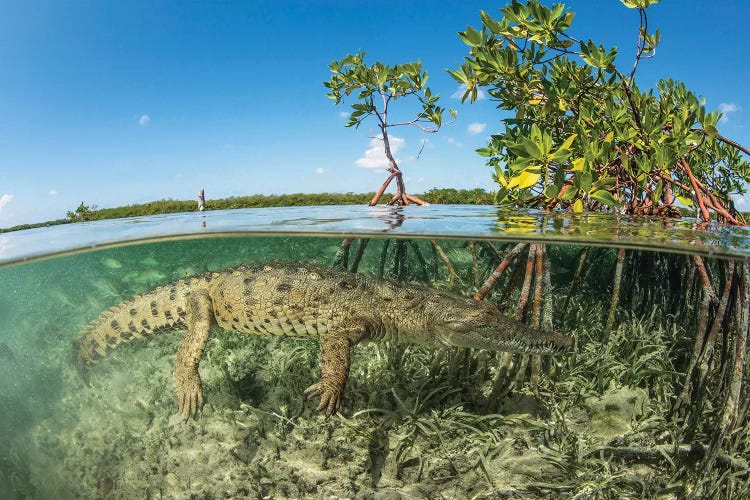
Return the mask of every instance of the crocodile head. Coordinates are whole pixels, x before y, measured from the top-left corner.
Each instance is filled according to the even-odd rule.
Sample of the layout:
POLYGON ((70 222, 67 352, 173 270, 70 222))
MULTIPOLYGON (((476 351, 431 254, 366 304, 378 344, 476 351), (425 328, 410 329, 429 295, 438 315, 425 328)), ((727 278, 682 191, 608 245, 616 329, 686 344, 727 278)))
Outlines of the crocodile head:
POLYGON ((574 343, 573 338, 556 332, 546 332, 532 328, 514 319, 504 316, 494 304, 468 299, 448 302, 444 300, 430 301, 425 310, 432 335, 443 345, 528 354, 556 354, 563 353, 571 349, 574 343))

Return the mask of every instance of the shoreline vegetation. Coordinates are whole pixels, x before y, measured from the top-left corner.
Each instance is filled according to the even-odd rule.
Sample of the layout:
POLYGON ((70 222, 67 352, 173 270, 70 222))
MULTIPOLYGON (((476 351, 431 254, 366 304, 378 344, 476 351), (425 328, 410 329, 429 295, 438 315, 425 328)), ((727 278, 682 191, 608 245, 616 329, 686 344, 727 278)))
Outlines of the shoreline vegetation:
MULTIPOLYGON (((79 222, 173 213, 193 212, 198 210, 197 200, 185 200, 163 199, 146 203, 99 209, 95 206, 87 206, 82 202, 75 212, 68 212, 67 217, 45 222, 18 225, 6 228, 0 228, 0 233, 79 222)), ((206 210, 226 210, 230 209, 293 206, 342 205, 367 205, 375 193, 350 193, 302 193, 271 195, 255 195, 206 200, 206 210)), ((479 188, 473 189, 433 188, 418 196, 428 203, 439 204, 454 204, 487 205, 494 203, 494 193, 479 188)))

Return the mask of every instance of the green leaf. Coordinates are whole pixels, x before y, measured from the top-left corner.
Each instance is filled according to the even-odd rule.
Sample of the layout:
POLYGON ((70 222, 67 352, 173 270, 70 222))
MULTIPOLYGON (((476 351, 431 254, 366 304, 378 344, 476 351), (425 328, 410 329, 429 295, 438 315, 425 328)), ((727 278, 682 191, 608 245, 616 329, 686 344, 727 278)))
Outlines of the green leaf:
POLYGON ((582 213, 583 211, 583 204, 581 200, 582 199, 578 199, 573 203, 572 208, 574 213, 582 213))
POLYGON ((491 32, 495 34, 499 34, 502 30, 502 26, 499 22, 495 20, 488 14, 484 11, 480 11, 480 17, 484 26, 488 28, 491 32))
POLYGON ((482 43, 482 35, 478 31, 468 25, 465 32, 458 32, 459 36, 462 40, 466 44, 473 47, 479 47, 482 43))
POLYGON ((718 133, 718 131, 715 126, 711 125, 708 125, 704 126, 704 131, 709 137, 714 138, 715 138, 718 133))
POLYGON ((604 204, 609 206, 616 207, 620 206, 620 204, 614 197, 611 193, 605 190, 600 190, 590 194, 591 198, 592 198, 604 204))
POLYGON ((533 170, 526 170, 512 178, 508 184, 507 188, 512 188, 525 189, 533 186, 539 181, 541 177, 541 173, 534 173, 533 170))
POLYGON ((493 150, 485 147, 486 148, 480 148, 475 150, 476 153, 483 157, 489 157, 493 156, 493 150))
POLYGON ((661 198, 662 193, 663 189, 663 182, 659 181, 656 185, 652 193, 652 199, 656 201, 660 200, 661 198))
POLYGON ((545 197, 548 199, 554 199, 559 193, 560 189, 561 188, 554 184, 547 185, 544 191, 545 197))
POLYGON ((577 137, 577 134, 571 134, 563 143, 558 149, 558 150, 567 149, 571 149, 572 144, 577 137))
POLYGON ((592 190, 598 190, 606 188, 615 185, 615 178, 607 176, 603 176, 596 180, 592 185, 592 190))
POLYGON ((603 45, 596 46, 593 41, 590 40, 586 43, 580 42, 581 56, 584 61, 589 65, 595 68, 600 68, 608 71, 612 68, 612 64, 617 54, 616 48, 613 48, 608 51, 606 51, 603 45))
POLYGON ((531 127, 530 134, 531 140, 535 143, 539 145, 541 145, 543 142, 542 132, 535 122, 531 127))
POLYGON ((571 148, 573 142, 576 138, 578 134, 572 134, 563 143, 550 157, 550 160, 562 163, 569 158, 572 153, 571 148))
POLYGON ((526 137, 520 137, 520 145, 524 152, 531 158, 538 161, 543 161, 543 155, 539 145, 532 140, 526 137))
POLYGON ((575 189, 567 189, 560 198, 561 200, 568 201, 574 197, 576 196, 577 192, 575 189))
POLYGON ((562 187, 565 182, 566 175, 565 170, 563 166, 558 166, 555 171, 553 179, 553 183, 559 188, 563 188, 562 187))
POLYGON ((500 188, 495 194, 494 200, 495 204, 500 204, 504 201, 508 194, 508 190, 503 188, 500 188))
POLYGON ((587 192, 591 189, 592 181, 592 172, 586 170, 576 175, 576 178, 579 182, 580 188, 587 192))
POLYGON ((520 157, 515 160, 507 164, 508 168, 514 172, 514 173, 523 171, 529 168, 529 165, 535 161, 533 158, 522 158, 520 157))
POLYGON ((620 0, 624 5, 629 8, 647 8, 651 5, 658 4, 661 0, 620 0))

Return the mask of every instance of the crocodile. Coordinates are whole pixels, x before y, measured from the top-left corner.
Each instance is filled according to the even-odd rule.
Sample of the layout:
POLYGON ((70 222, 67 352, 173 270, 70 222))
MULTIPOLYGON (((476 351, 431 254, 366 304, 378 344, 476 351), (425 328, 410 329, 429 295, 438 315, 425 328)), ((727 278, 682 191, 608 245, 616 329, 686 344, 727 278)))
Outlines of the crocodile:
POLYGON ((402 284, 314 264, 273 262, 250 264, 182 279, 126 301, 104 312, 77 335, 73 343, 73 356, 79 372, 87 382, 92 368, 118 345, 136 339, 179 328, 187 329, 176 355, 174 377, 179 412, 186 418, 193 417, 203 408, 203 390, 198 368, 213 326, 242 333, 282 337, 303 337, 320 339, 321 380, 304 391, 308 398, 320 397, 317 409, 329 416, 339 409, 350 366, 349 349, 363 340, 419 344, 434 347, 460 347, 532 354, 563 353, 573 346, 572 338, 562 334, 537 330, 503 315, 495 305, 416 284, 402 284))

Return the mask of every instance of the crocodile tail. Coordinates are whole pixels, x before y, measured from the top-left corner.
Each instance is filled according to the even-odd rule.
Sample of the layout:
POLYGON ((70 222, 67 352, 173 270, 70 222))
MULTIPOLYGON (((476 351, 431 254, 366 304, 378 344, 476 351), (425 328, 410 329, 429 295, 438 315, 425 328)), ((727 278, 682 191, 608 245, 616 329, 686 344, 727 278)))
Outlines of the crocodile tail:
POLYGON ((137 295, 129 300, 102 313, 98 318, 87 325, 73 340, 72 354, 76 368, 84 381, 88 383, 90 370, 117 346, 135 339, 148 337, 160 332, 173 329, 184 323, 185 313, 185 298, 188 288, 186 281, 181 281, 158 288, 147 294, 137 295))

